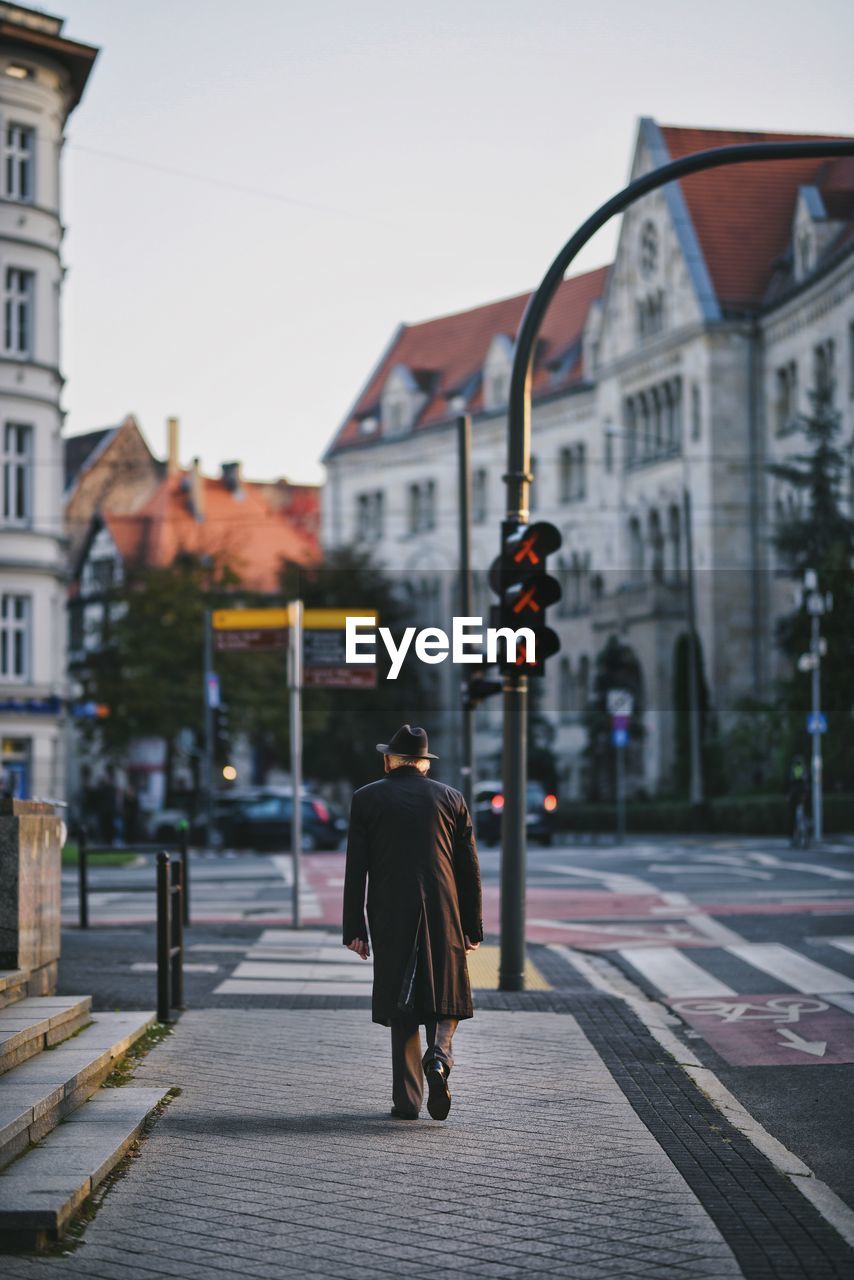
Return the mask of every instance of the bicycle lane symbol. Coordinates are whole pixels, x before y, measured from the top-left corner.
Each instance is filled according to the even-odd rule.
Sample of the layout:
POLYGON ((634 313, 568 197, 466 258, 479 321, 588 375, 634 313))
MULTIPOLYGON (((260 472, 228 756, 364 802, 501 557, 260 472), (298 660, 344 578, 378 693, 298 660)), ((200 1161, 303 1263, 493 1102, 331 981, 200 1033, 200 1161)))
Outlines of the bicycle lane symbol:
POLYGON ((759 995, 682 999, 669 1002, 674 1012, 700 1033, 705 1040, 727 1062, 735 1066, 835 1064, 854 1062, 854 1016, 831 1005, 820 997, 778 992, 771 995, 759 995))

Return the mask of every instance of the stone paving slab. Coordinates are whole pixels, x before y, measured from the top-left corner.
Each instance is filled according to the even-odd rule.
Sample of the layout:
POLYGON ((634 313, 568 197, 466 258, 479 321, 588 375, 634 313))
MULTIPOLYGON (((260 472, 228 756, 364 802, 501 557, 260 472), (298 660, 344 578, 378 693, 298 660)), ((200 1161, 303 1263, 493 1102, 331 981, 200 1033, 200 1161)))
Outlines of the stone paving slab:
POLYGON ((3 1258, 7 1280, 61 1276, 125 1280, 172 1276, 187 1280, 241 1276, 406 1277, 445 1280, 465 1273, 494 1280, 543 1275, 595 1280, 605 1276, 737 1277, 742 1274, 729 1248, 695 1196, 635 1112, 572 1015, 481 1013, 457 1032, 452 1114, 445 1124, 391 1120, 388 1034, 360 1010, 210 1010, 185 1013, 172 1036, 154 1049, 136 1072, 135 1085, 177 1085, 183 1090, 158 1121, 129 1173, 109 1191, 80 1248, 63 1258, 3 1258))

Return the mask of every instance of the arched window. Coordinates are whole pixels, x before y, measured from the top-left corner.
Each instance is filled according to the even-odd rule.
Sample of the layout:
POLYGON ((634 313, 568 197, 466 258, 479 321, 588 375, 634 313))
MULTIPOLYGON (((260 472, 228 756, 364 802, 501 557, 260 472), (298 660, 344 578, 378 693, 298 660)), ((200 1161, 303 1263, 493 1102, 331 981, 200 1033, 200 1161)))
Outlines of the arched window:
POLYGON ((578 668, 577 689, 578 696, 577 698, 579 711, 584 712, 586 708, 589 696, 590 662, 588 655, 582 655, 579 660, 578 668))
POLYGON ((649 517, 649 537, 651 556, 652 574, 655 581, 662 581, 664 574, 664 538, 659 514, 657 510, 651 510, 649 517))
POLYGON ((681 515, 679 507, 674 504, 669 507, 668 520, 668 530, 670 549, 670 573, 673 581, 677 583, 681 581, 682 575, 682 546, 681 515))
POLYGON ((629 539, 630 571, 633 578, 638 580, 642 577, 644 569, 644 542, 639 518, 635 516, 630 518, 628 527, 629 539))
POLYGON ((664 445, 665 421, 665 407, 663 403, 663 396, 661 390, 657 387, 652 389, 651 395, 653 424, 652 431, 653 447, 652 451, 656 456, 662 453, 664 445))
POLYGON ((575 480, 576 490, 575 496, 580 500, 585 498, 586 494, 586 446, 582 443, 577 446, 576 465, 576 476, 575 480))
POLYGON ((568 657, 564 656, 560 659, 559 671, 560 675, 559 698, 559 706, 562 713, 570 713, 573 709, 573 701, 574 697, 571 664, 568 657))
POLYGON ((645 393, 638 396, 639 406, 639 427, 641 440, 640 447, 640 454, 642 461, 652 457, 653 447, 653 424, 648 397, 645 393))
POLYGON ((628 398, 625 403, 625 468, 631 468, 636 464, 638 453, 638 447, 637 432, 638 428, 636 403, 634 398, 628 398))

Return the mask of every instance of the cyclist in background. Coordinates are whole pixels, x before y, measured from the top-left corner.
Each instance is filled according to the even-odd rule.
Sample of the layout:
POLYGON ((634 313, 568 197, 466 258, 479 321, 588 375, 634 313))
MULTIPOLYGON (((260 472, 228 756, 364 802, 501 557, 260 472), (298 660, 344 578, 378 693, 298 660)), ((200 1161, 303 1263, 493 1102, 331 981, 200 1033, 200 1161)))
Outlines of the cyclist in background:
POLYGON ((792 759, 787 780, 787 794, 789 809, 789 820, 790 842, 792 846, 805 846, 808 838, 808 817, 809 777, 807 767, 802 756, 797 755, 792 759))

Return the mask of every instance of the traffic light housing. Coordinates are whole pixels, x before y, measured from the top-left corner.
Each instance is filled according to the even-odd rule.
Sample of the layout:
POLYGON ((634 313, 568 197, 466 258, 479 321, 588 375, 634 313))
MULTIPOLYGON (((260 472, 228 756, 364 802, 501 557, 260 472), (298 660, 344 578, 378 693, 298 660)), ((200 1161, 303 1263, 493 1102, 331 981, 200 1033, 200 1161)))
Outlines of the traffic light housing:
POLYGON ((499 597, 498 625, 516 632, 521 628, 529 628, 534 638, 534 660, 530 662, 524 641, 517 644, 514 665, 507 660, 501 665, 505 671, 514 667, 530 675, 544 676, 546 659, 560 650, 560 638, 546 623, 546 609, 561 598, 562 593, 559 581, 547 572, 547 557, 562 546, 562 537, 557 527, 549 522, 540 521, 530 525, 517 525, 506 521, 502 528, 501 553, 491 566, 489 578, 491 587, 499 597))
POLYGON ((230 740, 229 707, 221 702, 220 705, 213 709, 214 733, 214 755, 217 762, 226 760, 229 754, 230 740))

